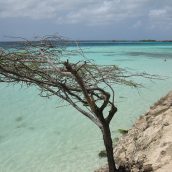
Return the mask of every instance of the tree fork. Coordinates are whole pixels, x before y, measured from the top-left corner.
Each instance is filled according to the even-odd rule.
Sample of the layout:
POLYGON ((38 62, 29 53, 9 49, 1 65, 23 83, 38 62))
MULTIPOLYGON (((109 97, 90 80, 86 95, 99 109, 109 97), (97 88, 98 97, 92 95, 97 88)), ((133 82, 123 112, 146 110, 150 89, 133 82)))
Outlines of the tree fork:
MULTIPOLYGON (((151 75, 144 73, 138 73, 134 74, 129 72, 114 65, 96 65, 90 60, 85 61, 85 58, 81 52, 84 59, 75 63, 69 63, 69 60, 64 60, 63 56, 68 55, 73 55, 74 51, 71 51, 64 48, 64 42, 66 45, 66 40, 61 39, 60 37, 48 36, 46 40, 44 37, 43 41, 37 41, 36 43, 28 42, 29 44, 13 52, 6 50, 0 49, 0 83, 4 82, 13 84, 16 83, 24 84, 28 86, 35 85, 39 87, 41 96, 45 97, 56 96, 70 104, 82 114, 93 122, 100 128, 103 135, 104 144, 107 152, 107 157, 109 168, 109 172, 115 172, 117 171, 113 154, 113 147, 110 129, 109 125, 117 110, 117 109, 114 103, 114 87, 111 85, 117 84, 121 84, 132 87, 137 87, 141 86, 128 78, 135 77, 137 76, 149 79, 159 79, 160 77, 155 75, 151 75), (109 112, 105 119, 103 112, 106 108, 109 112), (55 49, 53 49, 48 46, 54 44, 55 49)), ((76 51, 77 55, 78 51, 76 51)))

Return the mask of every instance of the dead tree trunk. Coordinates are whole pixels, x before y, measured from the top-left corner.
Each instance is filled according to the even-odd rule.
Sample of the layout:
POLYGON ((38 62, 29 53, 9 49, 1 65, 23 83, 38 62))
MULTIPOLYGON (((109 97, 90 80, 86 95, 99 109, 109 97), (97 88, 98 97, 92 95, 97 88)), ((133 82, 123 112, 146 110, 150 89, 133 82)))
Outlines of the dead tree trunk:
POLYGON ((107 154, 107 158, 109 170, 109 172, 116 172, 117 170, 115 164, 115 162, 113 154, 113 145, 111 135, 110 129, 108 124, 104 123, 102 129, 101 129, 103 136, 104 143, 106 150, 107 154))

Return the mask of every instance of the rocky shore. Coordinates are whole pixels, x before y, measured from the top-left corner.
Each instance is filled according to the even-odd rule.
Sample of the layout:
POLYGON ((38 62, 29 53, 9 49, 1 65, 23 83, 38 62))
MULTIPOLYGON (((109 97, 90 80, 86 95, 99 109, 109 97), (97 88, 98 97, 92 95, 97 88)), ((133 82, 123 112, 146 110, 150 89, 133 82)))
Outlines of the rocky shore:
MULTIPOLYGON (((133 126, 128 132, 128 133, 121 138, 116 145, 114 149, 114 154, 117 166, 124 166, 130 170, 128 171, 135 172, 172 172, 172 91, 162 98, 151 107, 149 111, 139 118, 133 126)), ((105 167, 95 171, 98 172, 108 172, 107 168, 105 167)))

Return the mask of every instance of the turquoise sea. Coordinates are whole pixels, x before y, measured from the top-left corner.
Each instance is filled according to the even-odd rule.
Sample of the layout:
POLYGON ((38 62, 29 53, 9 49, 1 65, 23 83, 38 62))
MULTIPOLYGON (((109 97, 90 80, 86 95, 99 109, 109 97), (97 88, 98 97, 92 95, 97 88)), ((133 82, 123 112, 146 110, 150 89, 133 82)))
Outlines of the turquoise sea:
MULTIPOLYGON (((29 88, 18 85, 9 85, 0 83, 0 172, 91 172, 105 163, 107 159, 99 159, 98 154, 100 150, 104 149, 101 133, 95 125, 71 107, 66 107, 56 108, 62 104, 56 97, 48 99, 39 96, 39 90, 33 87, 29 88)), ((135 89, 118 85, 114 85, 116 92, 116 103, 118 107, 118 111, 111 124, 113 138, 119 136, 118 128, 126 129, 130 127, 138 117, 148 110, 150 106, 162 96, 172 89, 172 43, 163 43, 159 42, 149 43, 130 42, 126 43, 104 42, 87 42, 82 42, 80 46, 86 57, 92 59, 99 64, 115 64, 134 72, 146 72, 152 74, 157 74, 167 78, 164 80, 153 80, 137 78, 138 82, 143 84, 144 88, 135 89)), ((1 47, 8 48, 12 45, 17 47, 17 43, 0 43, 1 47)), ((72 57, 75 61, 75 56, 72 57)))

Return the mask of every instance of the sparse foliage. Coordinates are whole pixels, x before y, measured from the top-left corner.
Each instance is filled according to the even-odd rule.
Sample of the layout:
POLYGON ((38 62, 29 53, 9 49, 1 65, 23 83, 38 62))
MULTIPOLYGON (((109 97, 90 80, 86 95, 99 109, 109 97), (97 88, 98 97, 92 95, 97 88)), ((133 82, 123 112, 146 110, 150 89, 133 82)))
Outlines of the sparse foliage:
POLYGON ((115 65, 95 65, 92 61, 85 58, 81 50, 70 50, 66 45, 70 43, 59 37, 52 37, 47 37, 39 41, 33 42, 25 41, 21 49, 9 50, 0 49, 0 82, 25 84, 29 86, 34 85, 40 89, 40 95, 45 97, 56 96, 67 102, 81 113, 92 121, 101 129, 108 159, 109 172, 117 171, 114 160, 113 153, 113 149, 110 129, 109 125, 114 115, 117 111, 115 103, 115 94, 113 85, 118 84, 122 84, 134 87, 141 86, 129 79, 134 76, 139 76, 151 79, 157 77, 146 73, 134 74, 130 73, 125 70, 120 68, 115 65), (74 62, 75 60, 71 59, 69 55, 79 55, 82 57, 80 61, 74 62))

